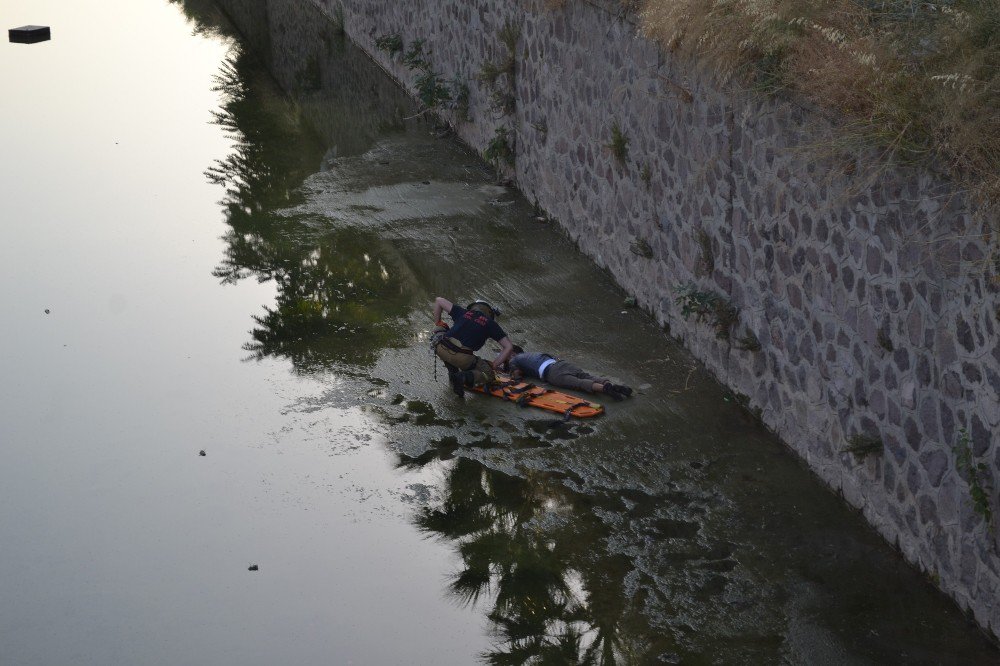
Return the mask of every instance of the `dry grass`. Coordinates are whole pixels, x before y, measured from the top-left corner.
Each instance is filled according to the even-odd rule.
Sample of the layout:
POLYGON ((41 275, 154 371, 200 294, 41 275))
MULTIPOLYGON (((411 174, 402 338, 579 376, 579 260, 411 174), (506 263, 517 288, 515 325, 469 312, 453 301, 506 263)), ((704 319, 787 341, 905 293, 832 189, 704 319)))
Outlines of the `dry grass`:
MULTIPOLYGON (((842 121, 841 134, 844 141, 880 145, 895 161, 936 165, 946 171, 985 210, 995 210, 1000 200, 1000 3, 996 0, 693 0, 643 0, 639 10, 642 32, 670 51, 688 55, 712 68, 723 79, 735 78, 766 91, 788 91, 823 108, 842 121)), ((563 5, 566 0, 547 0, 551 6, 563 5)))

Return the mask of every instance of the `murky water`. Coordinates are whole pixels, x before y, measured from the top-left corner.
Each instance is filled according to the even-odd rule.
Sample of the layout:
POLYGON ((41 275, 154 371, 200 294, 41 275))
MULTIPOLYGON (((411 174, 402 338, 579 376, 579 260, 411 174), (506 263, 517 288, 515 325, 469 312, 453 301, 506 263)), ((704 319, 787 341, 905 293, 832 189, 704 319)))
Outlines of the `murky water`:
POLYGON ((642 314, 622 306, 624 295, 515 192, 496 186, 478 158, 420 118, 404 94, 304 1, 224 1, 229 19, 207 2, 113 1, 85 7, 53 0, 7 0, 7 22, 52 24, 52 43, 0 46, 0 200, 5 241, 0 247, 0 349, 0 545, 0 664, 293 664, 646 663, 996 663, 999 655, 959 611, 911 569, 642 314), (484 296, 507 306, 506 330, 525 346, 555 352, 644 389, 594 422, 566 424, 483 396, 455 399, 427 353, 428 302, 438 294, 461 300, 484 296))

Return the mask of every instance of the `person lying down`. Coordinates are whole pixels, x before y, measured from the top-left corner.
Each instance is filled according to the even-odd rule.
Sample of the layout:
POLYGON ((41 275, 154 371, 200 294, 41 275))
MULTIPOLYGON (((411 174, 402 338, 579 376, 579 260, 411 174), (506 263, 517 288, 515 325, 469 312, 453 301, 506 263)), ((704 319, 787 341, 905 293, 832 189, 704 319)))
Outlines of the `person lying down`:
POLYGON ((507 361, 505 368, 514 379, 529 378, 541 380, 554 386, 597 394, 605 394, 615 400, 620 401, 632 395, 633 391, 630 387, 614 383, 609 379, 596 376, 567 361, 542 352, 526 352, 519 346, 513 345, 513 354, 507 361))

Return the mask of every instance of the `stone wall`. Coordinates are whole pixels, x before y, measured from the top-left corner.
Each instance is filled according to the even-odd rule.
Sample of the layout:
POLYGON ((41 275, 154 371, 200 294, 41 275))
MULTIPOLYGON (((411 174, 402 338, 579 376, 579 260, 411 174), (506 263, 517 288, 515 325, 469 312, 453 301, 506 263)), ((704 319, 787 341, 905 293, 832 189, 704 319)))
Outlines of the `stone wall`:
POLYGON ((521 190, 560 223, 577 243, 732 389, 828 483, 863 513, 870 523, 992 632, 1000 628, 1000 612, 995 603, 1000 581, 1000 560, 990 524, 974 509, 968 474, 959 469, 954 449, 965 430, 993 508, 1000 474, 1000 351, 998 282, 984 223, 975 219, 941 177, 883 166, 874 152, 850 154, 825 149, 833 128, 818 112, 719 83, 689 63, 676 61, 636 34, 635 21, 596 1, 571 0, 563 10, 549 10, 538 0, 342 0, 313 0, 332 16, 342 15, 347 35, 412 92, 416 76, 400 58, 375 49, 376 37, 398 33, 408 49, 416 39, 426 40, 432 70, 470 87, 468 115, 446 112, 461 138, 481 152, 504 126, 516 144, 512 176, 521 190), (732 321, 683 317, 676 290, 693 284, 704 304, 713 295, 739 310, 732 321), (477 79, 484 62, 501 63, 507 51, 500 34, 506 23, 519 27, 513 82, 501 76, 495 89, 477 79), (843 451, 856 434, 882 441, 879 452, 862 458, 843 451), (627 152, 611 149, 616 125, 627 140, 627 152))

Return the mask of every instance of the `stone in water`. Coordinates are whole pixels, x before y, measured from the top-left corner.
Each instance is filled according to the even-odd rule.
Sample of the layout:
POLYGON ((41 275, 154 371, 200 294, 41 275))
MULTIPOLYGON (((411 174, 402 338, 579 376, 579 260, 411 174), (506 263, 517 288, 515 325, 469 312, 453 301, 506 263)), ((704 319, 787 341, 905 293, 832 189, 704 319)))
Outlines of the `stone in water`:
POLYGON ((47 26, 28 25, 17 28, 9 29, 8 33, 10 42, 15 43, 24 43, 28 44, 51 40, 50 28, 47 26))

